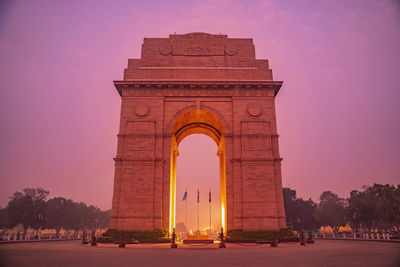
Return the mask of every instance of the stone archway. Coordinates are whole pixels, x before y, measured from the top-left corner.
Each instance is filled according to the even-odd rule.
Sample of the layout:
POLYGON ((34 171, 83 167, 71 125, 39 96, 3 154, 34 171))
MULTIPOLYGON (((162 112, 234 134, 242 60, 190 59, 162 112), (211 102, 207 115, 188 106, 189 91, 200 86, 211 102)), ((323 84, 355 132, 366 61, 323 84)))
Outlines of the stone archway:
POLYGON ((170 191, 170 205, 169 214, 170 214, 169 229, 170 233, 175 226, 176 210, 176 172, 177 158, 179 154, 178 145, 187 136, 194 134, 203 134, 209 136, 216 142, 218 149, 217 154, 219 158, 220 180, 220 194, 221 226, 226 230, 226 177, 225 154, 225 141, 223 124, 217 115, 209 111, 198 109, 192 109, 194 110, 187 111, 181 114, 176 120, 172 128, 171 147, 171 160, 170 191))
POLYGON ((226 230, 270 230, 286 228, 282 191, 281 160, 279 153, 275 109, 275 97, 283 83, 272 79, 272 71, 269 67, 268 60, 255 58, 255 50, 252 39, 229 38, 225 35, 215 35, 204 33, 172 34, 167 38, 145 38, 142 47, 141 59, 128 59, 128 66, 124 72, 124 79, 114 83, 121 97, 121 113, 115 168, 114 187, 110 225, 110 229, 144 231, 162 230, 169 231, 174 224, 174 187, 174 179, 178 144, 186 136, 192 133, 203 133, 208 135, 218 144, 220 157, 221 176, 226 185, 220 187, 224 190, 224 223, 226 230))

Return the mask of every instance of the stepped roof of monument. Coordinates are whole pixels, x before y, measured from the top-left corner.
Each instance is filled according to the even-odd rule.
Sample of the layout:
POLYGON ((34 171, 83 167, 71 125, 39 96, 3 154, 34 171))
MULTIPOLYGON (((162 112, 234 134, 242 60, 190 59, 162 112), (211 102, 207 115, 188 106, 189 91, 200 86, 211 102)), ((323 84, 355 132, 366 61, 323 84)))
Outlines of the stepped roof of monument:
POLYGON ((274 83, 271 70, 267 59, 256 59, 255 52, 255 47, 251 38, 228 38, 228 35, 222 34, 213 34, 201 32, 194 32, 183 34, 171 34, 166 38, 144 38, 141 55, 141 59, 129 59, 127 68, 125 69, 123 81, 118 81, 119 84, 124 81, 130 84, 135 81, 146 82, 171 83, 192 81, 197 82, 232 82, 236 81, 242 83, 274 83))

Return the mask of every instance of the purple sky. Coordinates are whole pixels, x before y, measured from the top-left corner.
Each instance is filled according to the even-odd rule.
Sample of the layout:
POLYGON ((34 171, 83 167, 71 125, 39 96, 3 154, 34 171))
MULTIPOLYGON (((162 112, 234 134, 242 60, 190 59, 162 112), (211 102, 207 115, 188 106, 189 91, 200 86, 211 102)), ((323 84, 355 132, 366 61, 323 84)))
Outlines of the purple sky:
MULTIPOLYGON (((284 84, 276 99, 278 127, 283 168, 283 185, 297 190, 299 197, 316 199, 323 190, 331 190, 346 198, 352 189, 359 189, 374 182, 400 184, 400 5, 398 1, 217 1, 1 1, 0 10, 0 205, 5 206, 12 193, 26 187, 43 187, 51 191, 51 196, 63 196, 98 206, 103 209, 111 207, 114 167, 112 159, 115 155, 120 107, 120 98, 111 81, 121 79, 129 58, 139 58, 143 37, 166 37, 172 33, 205 32, 217 34, 224 33, 231 37, 248 37, 254 39, 257 58, 268 58, 276 80, 283 80, 284 84)), ((181 194, 188 185, 202 188, 204 200, 211 182, 213 193, 218 191, 218 166, 215 143, 203 136, 193 135, 181 143, 178 166, 178 222, 182 221, 181 194), (208 168, 200 168, 193 176, 193 157, 200 156, 208 168), (197 177, 213 177, 210 182, 197 177)))

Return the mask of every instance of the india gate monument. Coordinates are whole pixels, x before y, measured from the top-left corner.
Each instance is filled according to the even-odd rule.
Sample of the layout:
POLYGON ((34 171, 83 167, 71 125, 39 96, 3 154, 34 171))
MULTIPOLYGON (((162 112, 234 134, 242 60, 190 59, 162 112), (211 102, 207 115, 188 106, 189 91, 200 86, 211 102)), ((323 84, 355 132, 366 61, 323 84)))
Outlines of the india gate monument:
POLYGON ((205 134, 214 140, 218 147, 218 151, 220 174, 221 224, 225 230, 275 230, 286 228, 283 200, 281 170, 275 109, 275 98, 283 82, 273 80, 272 72, 267 59, 256 59, 253 40, 245 38, 230 38, 226 35, 216 35, 204 33, 172 34, 167 38, 144 38, 140 59, 129 59, 123 80, 113 81, 122 100, 117 150, 115 160, 115 172, 110 229, 133 231, 148 231, 163 230, 171 232, 175 226, 176 206, 176 168, 180 142, 187 136, 193 134, 205 134))

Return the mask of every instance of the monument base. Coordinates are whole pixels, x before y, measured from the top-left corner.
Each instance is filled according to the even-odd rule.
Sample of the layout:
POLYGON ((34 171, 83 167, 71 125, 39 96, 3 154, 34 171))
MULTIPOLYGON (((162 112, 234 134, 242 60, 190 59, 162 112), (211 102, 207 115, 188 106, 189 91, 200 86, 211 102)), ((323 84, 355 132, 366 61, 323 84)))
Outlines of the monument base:
POLYGON ((214 243, 214 240, 212 239, 197 239, 199 240, 193 239, 185 239, 184 241, 183 239, 183 244, 210 244, 214 243))
POLYGON ((207 235, 196 234, 192 235, 190 233, 187 237, 187 239, 183 240, 183 244, 201 244, 214 243, 214 241, 213 239, 209 239, 209 236, 207 235))

